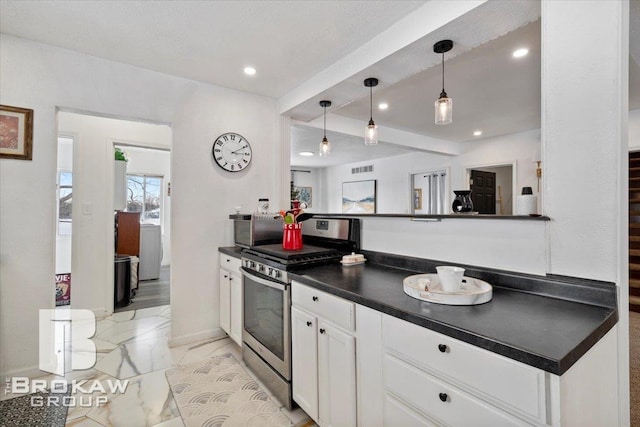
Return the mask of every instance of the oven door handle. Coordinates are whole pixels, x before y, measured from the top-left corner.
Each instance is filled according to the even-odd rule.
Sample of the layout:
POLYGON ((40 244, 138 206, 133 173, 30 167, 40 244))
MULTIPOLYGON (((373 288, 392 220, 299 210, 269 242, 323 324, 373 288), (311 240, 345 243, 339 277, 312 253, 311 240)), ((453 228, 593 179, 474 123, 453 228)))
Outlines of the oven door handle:
POLYGON ((287 289, 287 285, 280 283, 264 279, 260 277, 254 275, 250 273, 250 271, 241 266, 241 274, 246 277, 260 284, 280 290, 284 291, 287 289))

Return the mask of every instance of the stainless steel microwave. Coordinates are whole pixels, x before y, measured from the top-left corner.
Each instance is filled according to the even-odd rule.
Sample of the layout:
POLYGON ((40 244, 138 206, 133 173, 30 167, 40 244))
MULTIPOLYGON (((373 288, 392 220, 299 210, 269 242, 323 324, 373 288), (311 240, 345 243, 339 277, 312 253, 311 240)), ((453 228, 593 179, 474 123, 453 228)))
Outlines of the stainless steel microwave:
POLYGON ((282 242, 283 233, 282 218, 273 214, 257 214, 243 215, 239 214, 230 216, 234 221, 234 243, 238 246, 248 248, 254 246, 282 242))

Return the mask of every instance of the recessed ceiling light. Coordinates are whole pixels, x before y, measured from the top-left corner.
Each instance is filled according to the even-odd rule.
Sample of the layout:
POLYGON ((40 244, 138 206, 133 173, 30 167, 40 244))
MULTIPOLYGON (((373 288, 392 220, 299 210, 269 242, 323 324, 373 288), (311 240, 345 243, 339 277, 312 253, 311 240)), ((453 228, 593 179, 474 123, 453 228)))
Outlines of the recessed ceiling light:
POLYGON ((314 154, 314 153, 310 151, 302 151, 304 152, 300 152, 299 155, 307 157, 315 155, 314 154))
POLYGON ((244 68, 244 73, 251 76, 256 74, 256 70, 254 67, 248 66, 244 68))
POLYGON ((473 134, 474 136, 478 136, 482 135, 482 131, 478 130, 474 131, 473 134))
POLYGON ((380 110, 384 110, 388 109, 388 104, 386 103, 380 103, 378 106, 378 107, 380 110))
POLYGON ((523 57, 527 55, 529 51, 527 48, 520 48, 516 50, 515 50, 512 55, 515 58, 519 58, 523 57))

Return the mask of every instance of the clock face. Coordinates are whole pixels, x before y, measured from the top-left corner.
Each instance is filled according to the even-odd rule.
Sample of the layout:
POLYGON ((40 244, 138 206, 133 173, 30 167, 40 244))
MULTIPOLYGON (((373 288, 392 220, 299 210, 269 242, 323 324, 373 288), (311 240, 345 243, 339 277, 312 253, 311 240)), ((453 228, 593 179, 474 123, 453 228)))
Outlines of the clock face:
POLYGON ((252 152, 249 142, 243 137, 236 133, 226 133, 219 136, 212 145, 212 154, 217 164, 225 170, 231 172, 238 172, 247 168, 251 162, 252 152))

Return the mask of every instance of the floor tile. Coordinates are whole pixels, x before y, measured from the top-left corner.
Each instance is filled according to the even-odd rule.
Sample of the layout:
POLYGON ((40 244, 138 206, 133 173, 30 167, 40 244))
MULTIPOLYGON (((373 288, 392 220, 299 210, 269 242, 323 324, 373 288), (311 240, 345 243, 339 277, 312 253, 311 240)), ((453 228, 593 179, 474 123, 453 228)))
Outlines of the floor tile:
POLYGON ((132 320, 122 321, 113 326, 95 337, 95 338, 108 341, 116 344, 120 344, 126 341, 138 339, 145 335, 148 339, 152 334, 157 334, 159 329, 163 329, 162 333, 166 334, 170 325, 170 320, 166 318, 158 316, 132 320))
POLYGON ((89 412, 94 409, 97 402, 96 398, 100 396, 110 399, 111 395, 109 388, 108 381, 115 382, 115 378, 101 372, 96 371, 92 376, 85 378, 86 382, 82 386, 85 390, 89 390, 95 382, 100 382, 104 388, 106 392, 96 391, 89 393, 83 393, 82 391, 78 391, 72 395, 75 405, 69 407, 67 415, 67 423, 74 420, 79 420, 88 416, 89 412))
POLYGON ((118 322, 127 321, 133 319, 135 313, 134 309, 130 311, 126 311, 117 313, 113 313, 112 315, 105 318, 105 320, 108 320, 118 322))
POLYGON ((184 427, 184 424, 180 416, 167 421, 163 422, 154 426, 155 427, 184 427))
POLYGON ((104 319, 96 321, 96 335, 97 335, 103 332, 112 327, 118 323, 112 320, 104 319))
POLYGON ((110 395, 108 405, 97 408, 92 408, 87 415, 92 419, 104 425, 121 426, 134 426, 138 427, 153 426, 180 416, 166 379, 164 369, 130 379, 126 392, 122 394, 110 395))
POLYGON ((95 421, 87 417, 83 417, 71 421, 67 420, 65 427, 103 427, 102 425, 95 421))
MULTIPOLYGON (((214 341, 201 343, 201 344, 192 346, 178 362, 179 365, 186 365, 212 356, 216 354, 220 354, 221 348, 223 353, 228 352, 234 353, 231 349, 231 345, 238 347, 230 338, 225 338, 214 341)), ((235 358, 239 360, 241 359, 235 358)))
POLYGON ((120 379, 128 378, 147 373, 164 369, 175 365, 173 358, 168 345, 166 336, 142 341, 137 341, 118 346, 96 364, 95 368, 102 372, 106 373, 120 379))
POLYGON ((138 319, 155 316, 159 316, 160 315, 167 310, 171 306, 166 305, 162 305, 164 306, 159 306, 135 310, 135 313, 133 319, 138 319))
POLYGON ((160 315, 164 317, 171 318, 171 308, 172 307, 168 306, 167 307, 160 315))

